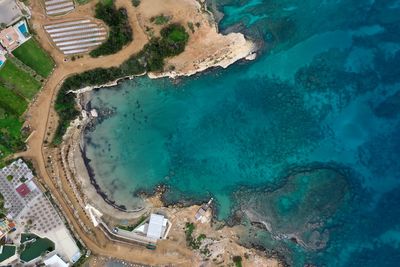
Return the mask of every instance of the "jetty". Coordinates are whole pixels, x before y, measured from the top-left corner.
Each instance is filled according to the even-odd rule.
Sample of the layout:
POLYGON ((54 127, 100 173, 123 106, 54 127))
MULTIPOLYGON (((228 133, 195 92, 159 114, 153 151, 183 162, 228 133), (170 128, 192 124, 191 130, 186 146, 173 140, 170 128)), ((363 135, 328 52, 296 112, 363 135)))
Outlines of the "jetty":
POLYGON ((202 205, 196 213, 195 216, 196 221, 201 221, 204 217, 206 213, 210 207, 213 201, 213 198, 211 198, 208 202, 208 203, 202 205))

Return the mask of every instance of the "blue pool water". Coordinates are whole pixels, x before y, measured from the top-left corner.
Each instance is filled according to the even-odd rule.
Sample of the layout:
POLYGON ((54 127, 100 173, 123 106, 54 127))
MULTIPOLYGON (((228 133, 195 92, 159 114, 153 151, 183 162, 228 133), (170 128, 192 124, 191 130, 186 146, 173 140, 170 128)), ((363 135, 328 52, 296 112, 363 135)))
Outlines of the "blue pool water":
POLYGON ((399 266, 400 256, 400 52, 400 2, 394 0, 304 1, 282 0, 221 0, 216 2, 218 9, 225 14, 219 24, 221 30, 239 29, 252 38, 264 44, 256 61, 236 64, 225 70, 218 70, 173 82, 166 79, 152 80, 143 77, 124 82, 115 88, 98 90, 92 94, 91 106, 105 113, 112 111, 112 116, 101 116, 95 128, 85 133, 86 153, 98 183, 109 198, 129 208, 142 204, 138 192, 151 192, 156 185, 163 184, 169 187, 164 199, 168 202, 201 201, 215 196, 219 220, 247 225, 249 232, 241 237, 241 242, 250 245, 258 245, 285 258, 290 265, 343 266, 399 266))
POLYGON ((20 24, 22 25, 18 26, 19 31, 25 36, 28 35, 28 31, 26 25, 24 24, 20 24))
POLYGON ((1 59, 0 62, 0 68, 4 63, 1 59))

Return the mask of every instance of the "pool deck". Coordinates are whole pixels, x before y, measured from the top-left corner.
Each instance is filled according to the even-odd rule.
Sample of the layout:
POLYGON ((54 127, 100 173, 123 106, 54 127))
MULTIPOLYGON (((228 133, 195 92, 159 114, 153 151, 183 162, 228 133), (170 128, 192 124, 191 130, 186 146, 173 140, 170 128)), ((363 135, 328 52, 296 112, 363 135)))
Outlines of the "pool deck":
POLYGON ((3 47, 10 53, 21 45, 25 42, 31 38, 27 29, 28 29, 27 25, 25 20, 20 21, 14 25, 7 28, 1 31, 0 32, 0 42, 3 47), (20 28, 23 24, 25 28, 26 32, 21 32, 20 28))

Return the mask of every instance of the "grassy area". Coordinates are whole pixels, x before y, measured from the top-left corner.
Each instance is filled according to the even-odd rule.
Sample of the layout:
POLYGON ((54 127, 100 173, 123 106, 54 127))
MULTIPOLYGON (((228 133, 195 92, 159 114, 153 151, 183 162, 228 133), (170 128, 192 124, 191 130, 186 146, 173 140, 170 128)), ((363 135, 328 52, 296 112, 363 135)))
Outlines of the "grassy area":
MULTIPOLYGON (((28 73, 21 69, 10 60, 8 59, 0 71, 0 167, 4 166, 4 159, 9 155, 25 148, 24 140, 26 136, 22 131, 23 121, 21 117, 27 108, 29 102, 41 88, 42 84, 28 73)), ((14 50, 14 55, 27 65, 28 65, 42 76, 48 76, 52 69, 54 64, 51 58, 41 49, 39 45, 35 40, 31 39, 20 47, 14 50)))
POLYGON ((126 45, 130 43, 133 39, 133 33, 130 25, 129 20, 126 9, 122 8, 117 10, 113 1, 107 0, 103 0, 96 4, 95 17, 105 22, 109 26, 110 30, 109 36, 107 41, 94 50, 89 53, 93 57, 98 57, 103 55, 107 55, 114 54, 122 49, 126 45))
POLYGON ((118 67, 104 68, 99 68, 87 71, 70 77, 65 80, 58 93, 55 104, 55 108, 59 117, 59 123, 52 143, 55 145, 61 144, 63 136, 70 123, 79 113, 75 105, 74 93, 66 93, 71 90, 75 90, 87 86, 92 86, 99 85, 113 81, 118 78, 130 75, 137 75, 147 71, 157 72, 163 70, 165 58, 177 55, 183 52, 187 43, 189 36, 184 27, 179 24, 172 24, 165 27, 161 30, 161 38, 154 38, 138 53, 132 56, 118 67))
POLYGON ((55 249, 55 245, 52 241, 47 238, 37 238, 36 241, 26 244, 20 256, 20 259, 25 262, 28 262, 40 256, 47 254, 47 252, 51 252, 55 249))
POLYGON ((41 83, 36 80, 28 73, 20 69, 9 60, 7 60, 4 66, 0 72, 0 84, 8 88, 13 90, 22 96, 28 99, 32 99, 34 95, 38 92, 41 87, 41 83))
POLYGON ((22 122, 16 117, 11 116, 4 119, 0 119, 0 130, 1 128, 0 135, 0 165, 3 166, 3 162, 6 157, 16 151, 23 150, 25 146, 23 141, 23 137, 21 133, 22 122))
POLYGON ((30 67, 43 77, 47 78, 52 72, 54 66, 54 62, 50 56, 41 48, 39 44, 35 39, 32 38, 26 42, 12 52, 14 56, 30 67))
POLYGON ((23 136, 21 132, 22 122, 20 118, 26 109, 28 104, 26 100, 15 92, 7 88, 0 83, 0 163, 2 163, 3 159, 15 151, 20 150, 24 148, 23 136))
MULTIPOLYGON (((0 84, 0 107, 6 112, 10 114, 14 114, 18 116, 18 117, 23 114, 26 109, 28 104, 24 98, 12 91, 8 89, 0 84)), ((1 115, 0 118, 1 120, 1 115)))
POLYGON ((171 25, 171 27, 167 27, 161 30, 161 35, 167 43, 167 44, 171 46, 175 46, 177 44, 186 44, 187 41, 189 37, 188 33, 187 33, 182 25, 181 25, 173 24, 175 25, 171 25))
POLYGON ((4 159, 9 155, 17 151, 24 149, 25 145, 23 141, 25 137, 21 131, 23 123, 21 117, 28 105, 28 99, 32 98, 40 88, 41 84, 38 82, 30 75, 16 66, 9 60, 8 60, 5 65, 0 71, 0 166, 4 165, 4 159))
POLYGON ((92 0, 75 0, 77 4, 82 5, 83 5, 91 1, 92 0))

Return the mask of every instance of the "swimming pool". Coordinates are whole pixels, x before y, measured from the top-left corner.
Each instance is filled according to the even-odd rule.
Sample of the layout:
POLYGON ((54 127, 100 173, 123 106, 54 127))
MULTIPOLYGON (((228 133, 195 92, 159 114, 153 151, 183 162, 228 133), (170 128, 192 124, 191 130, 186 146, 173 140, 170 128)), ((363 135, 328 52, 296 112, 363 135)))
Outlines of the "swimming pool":
POLYGON ((20 24, 22 25, 18 26, 19 31, 26 37, 28 35, 29 35, 26 25, 27 24, 20 24))
POLYGON ((0 68, 4 63, 4 61, 0 60, 0 68))

